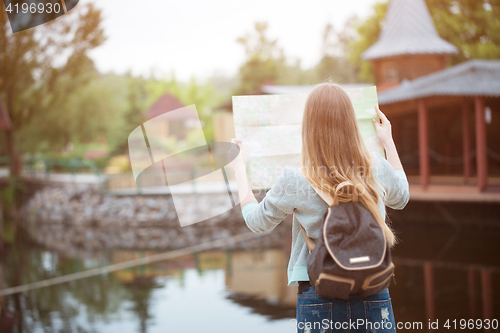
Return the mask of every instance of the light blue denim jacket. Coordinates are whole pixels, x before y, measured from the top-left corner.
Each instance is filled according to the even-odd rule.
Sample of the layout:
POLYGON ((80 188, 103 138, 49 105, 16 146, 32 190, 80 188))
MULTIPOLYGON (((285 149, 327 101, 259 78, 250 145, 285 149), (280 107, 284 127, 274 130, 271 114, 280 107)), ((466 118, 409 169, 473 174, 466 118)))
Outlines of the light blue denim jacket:
MULTIPOLYGON (((298 285, 298 281, 308 281, 307 266, 307 260, 309 253, 304 239, 301 234, 299 223, 304 227, 308 236, 314 239, 319 238, 323 217, 329 206, 317 194, 304 177, 296 169, 285 167, 284 172, 276 181, 260 203, 249 203, 244 206, 242 212, 245 221, 250 230, 257 233, 269 232, 273 229, 290 214, 293 214, 291 255, 288 266, 288 286, 298 285)), ((373 175, 382 188, 378 190, 379 198, 378 206, 382 215, 385 216, 385 206, 395 209, 403 209, 409 200, 409 186, 404 170, 394 170, 387 160, 376 153, 372 153, 373 157, 373 175)))

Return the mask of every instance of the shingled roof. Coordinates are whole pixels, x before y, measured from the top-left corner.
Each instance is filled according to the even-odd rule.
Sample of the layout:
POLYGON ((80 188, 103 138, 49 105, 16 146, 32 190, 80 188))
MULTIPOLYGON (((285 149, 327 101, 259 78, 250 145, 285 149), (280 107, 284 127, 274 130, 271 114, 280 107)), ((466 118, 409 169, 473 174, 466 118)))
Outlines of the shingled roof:
POLYGON ((458 49, 450 43, 440 38, 424 0, 391 0, 387 12, 384 25, 377 42, 367 49, 362 55, 363 60, 371 60, 401 55, 418 54, 454 54, 458 53, 458 49))
POLYGON ((471 60, 447 69, 420 77, 412 81, 403 81, 398 87, 381 92, 378 95, 379 105, 387 104, 419 98, 434 96, 485 96, 500 97, 500 60, 471 60))

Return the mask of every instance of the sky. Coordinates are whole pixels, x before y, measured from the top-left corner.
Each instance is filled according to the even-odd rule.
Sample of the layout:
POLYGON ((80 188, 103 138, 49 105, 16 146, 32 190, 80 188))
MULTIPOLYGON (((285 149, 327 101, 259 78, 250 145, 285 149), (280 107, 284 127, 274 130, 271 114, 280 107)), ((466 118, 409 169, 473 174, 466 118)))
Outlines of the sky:
POLYGON ((277 40, 286 57, 299 59, 304 68, 311 67, 319 61, 321 55, 322 33, 326 24, 330 21, 339 32, 348 18, 354 15, 362 18, 370 14, 375 0, 311 0, 307 1, 267 0, 238 1, 218 0, 80 0, 81 4, 91 2, 103 11, 104 20, 103 25, 107 40, 104 44, 89 53, 100 71, 122 73, 130 70, 135 74, 153 75, 160 77, 175 73, 175 77, 181 80, 188 80, 192 77, 205 79, 217 72, 222 75, 233 76, 245 59, 244 47, 236 42, 237 38, 254 29, 254 23, 264 21, 269 23, 268 36, 277 40))

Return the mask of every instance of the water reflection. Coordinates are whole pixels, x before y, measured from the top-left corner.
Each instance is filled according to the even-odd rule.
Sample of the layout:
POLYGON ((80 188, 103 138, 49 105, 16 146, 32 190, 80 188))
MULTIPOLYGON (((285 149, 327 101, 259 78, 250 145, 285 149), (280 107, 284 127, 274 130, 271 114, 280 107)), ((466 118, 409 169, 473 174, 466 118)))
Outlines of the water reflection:
MULTIPOLYGON (((286 268, 289 256, 287 249, 278 248, 255 251, 209 251, 171 260, 119 271, 109 274, 44 288, 5 297, 0 332, 30 332, 188 332, 292 332, 289 320, 295 316, 296 288, 286 286, 286 268)), ((397 284, 390 286, 396 321, 427 323, 427 318, 438 319, 442 322, 455 319, 500 318, 500 236, 500 230, 406 223, 397 226, 402 243, 394 250, 397 284)), ((15 243, 7 248, 7 255, 3 264, 4 286, 18 285, 150 255, 155 252, 115 250, 90 259, 71 259, 35 246, 19 236, 15 243)))
POLYGON ((240 305, 252 308, 252 312, 266 316, 271 319, 293 318, 295 316, 296 294, 297 290, 293 287, 287 287, 287 278, 286 271, 288 260, 288 254, 283 249, 269 249, 269 250, 249 252, 236 252, 231 255, 231 269, 226 271, 226 285, 232 293, 229 298, 240 305))

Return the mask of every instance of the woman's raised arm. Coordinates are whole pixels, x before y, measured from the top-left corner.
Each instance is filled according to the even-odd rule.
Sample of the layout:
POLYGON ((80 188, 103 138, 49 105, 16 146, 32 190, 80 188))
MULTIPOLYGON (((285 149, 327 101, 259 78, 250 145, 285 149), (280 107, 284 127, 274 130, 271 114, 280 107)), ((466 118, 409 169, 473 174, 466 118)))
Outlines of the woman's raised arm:
POLYGON ((391 123, 387 118, 380 110, 378 106, 375 107, 380 119, 379 123, 373 118, 373 122, 377 132, 377 135, 382 145, 385 150, 387 156, 387 160, 395 170, 404 170, 398 154, 392 135, 391 123))
MULTIPOLYGON (((236 159, 231 162, 231 166, 234 168, 236 181, 237 181, 238 187, 239 196, 241 208, 243 208, 247 204, 252 202, 257 203, 257 201, 251 189, 248 179, 246 168, 246 158, 242 150, 236 159)), ((236 144, 241 151, 241 143, 237 139, 232 139, 230 143, 236 144)))

